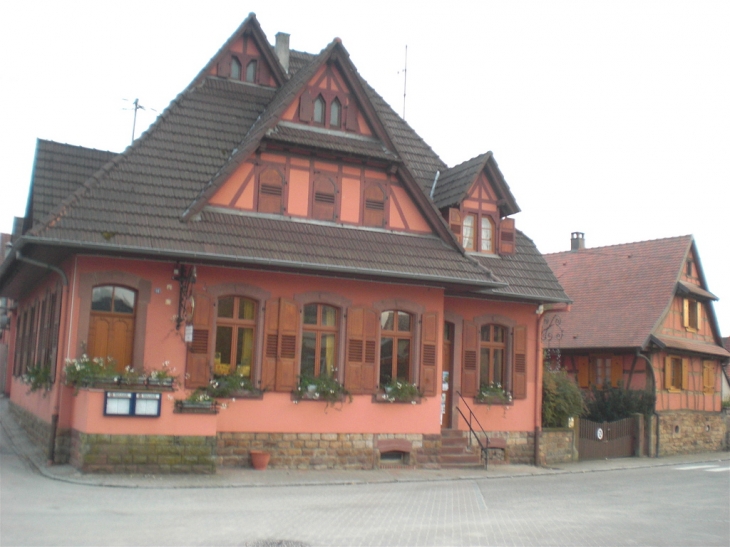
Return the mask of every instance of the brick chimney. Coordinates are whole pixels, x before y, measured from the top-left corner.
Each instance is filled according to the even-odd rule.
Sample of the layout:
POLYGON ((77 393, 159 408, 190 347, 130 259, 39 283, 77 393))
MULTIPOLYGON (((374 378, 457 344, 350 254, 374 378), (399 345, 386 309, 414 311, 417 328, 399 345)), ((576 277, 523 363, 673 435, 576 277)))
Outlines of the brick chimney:
POLYGON ((585 248, 585 240, 583 232, 571 232, 571 251, 577 251, 585 248))
POLYGON ((280 62, 287 74, 289 73, 289 60, 290 56, 289 41, 290 36, 288 33, 278 32, 276 35, 275 51, 280 62))

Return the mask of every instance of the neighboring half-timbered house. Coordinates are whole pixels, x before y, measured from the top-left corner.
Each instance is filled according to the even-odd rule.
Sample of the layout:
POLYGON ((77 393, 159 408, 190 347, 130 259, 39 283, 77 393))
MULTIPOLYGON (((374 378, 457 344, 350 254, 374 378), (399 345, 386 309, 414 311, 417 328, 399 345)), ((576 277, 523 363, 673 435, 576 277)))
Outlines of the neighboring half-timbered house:
POLYGON ((540 337, 543 305, 569 301, 533 242, 515 228, 516 203, 490 152, 450 169, 358 74, 339 38, 315 55, 289 50, 288 35, 278 34, 272 47, 252 14, 148 130, 120 155, 39 140, 25 226, 13 236, 13 253, 0 265, 0 293, 18 301, 13 313, 10 378, 12 408, 25 424, 50 443, 52 457, 91 471, 209 470, 216 465, 248 465, 250 450, 263 448, 272 453, 272 466, 306 468, 373 468, 385 453, 402 464, 436 467, 457 459, 442 451, 442 430, 464 437, 471 411, 492 438, 501 438, 512 461, 533 462, 539 448, 542 353, 540 337), (83 386, 77 392, 63 385, 63 363, 82 356, 113 357, 120 371, 150 374, 165 363, 181 377, 176 391, 127 389, 132 404, 115 402, 126 390, 83 386), (215 414, 189 413, 176 401, 231 375, 245 379, 248 393, 219 399, 215 414), (331 404, 298 392, 302 376, 332 378, 353 396, 331 404), (36 363, 49 363, 54 371, 50 394, 30 393, 20 379, 36 363), (423 395, 400 405, 385 388, 394 382, 414 384, 423 395), (154 416, 110 416, 109 408, 152 408, 154 416), (167 444, 164 458, 146 449, 153 442, 167 444), (138 447, 130 453, 114 449, 115 438, 138 447))
MULTIPOLYGON (((572 234, 571 251, 546 255, 547 262, 573 301, 570 312, 559 314, 561 335, 551 346, 560 350, 562 364, 575 378, 580 387, 586 389, 608 385, 653 391, 656 395, 656 414, 659 426, 650 448, 650 453, 666 454, 720 450, 724 441, 725 424, 720 416, 723 366, 730 358, 730 353, 723 346, 712 302, 718 299, 708 289, 695 242, 692 236, 686 236, 594 248, 585 248, 584 234, 577 232, 572 234)), ((555 315, 549 313, 546 320, 551 321, 555 315)))

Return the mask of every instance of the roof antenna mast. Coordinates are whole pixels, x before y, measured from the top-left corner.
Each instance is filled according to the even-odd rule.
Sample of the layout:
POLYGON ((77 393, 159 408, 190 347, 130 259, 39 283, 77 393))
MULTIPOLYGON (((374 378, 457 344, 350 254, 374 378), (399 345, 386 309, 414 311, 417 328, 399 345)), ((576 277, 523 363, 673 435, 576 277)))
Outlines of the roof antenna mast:
POLYGON ((404 73, 404 82, 403 105, 403 118, 405 121, 406 115, 406 95, 407 73, 407 45, 405 45, 405 57, 403 73, 404 73))

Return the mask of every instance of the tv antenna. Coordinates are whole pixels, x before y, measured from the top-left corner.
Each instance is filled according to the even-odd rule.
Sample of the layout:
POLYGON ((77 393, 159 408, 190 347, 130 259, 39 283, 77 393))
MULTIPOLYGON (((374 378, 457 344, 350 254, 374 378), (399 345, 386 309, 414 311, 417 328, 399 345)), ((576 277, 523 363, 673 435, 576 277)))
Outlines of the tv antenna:
POLYGON ((403 105, 403 119, 405 120, 406 114, 405 116, 406 110, 406 95, 407 73, 407 45, 405 45, 405 56, 403 73, 404 75, 404 82, 403 105))
MULTIPOLYGON (((137 111, 140 110, 148 110, 155 113, 159 113, 157 111, 151 108, 146 108, 139 103, 139 99, 135 97, 135 99, 132 103, 132 107, 124 110, 129 110, 133 109, 134 111, 133 121, 132 138, 132 143, 134 142, 136 129, 136 125, 137 111)), ((126 101, 128 99, 122 99, 126 101)))

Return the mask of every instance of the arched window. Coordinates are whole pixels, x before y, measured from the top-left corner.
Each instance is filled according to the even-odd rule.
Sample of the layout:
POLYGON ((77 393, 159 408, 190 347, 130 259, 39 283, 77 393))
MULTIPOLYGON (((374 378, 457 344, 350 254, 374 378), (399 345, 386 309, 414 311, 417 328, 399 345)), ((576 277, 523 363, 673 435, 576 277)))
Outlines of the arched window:
POLYGON ((256 302, 247 298, 235 296, 225 296, 218 299, 216 325, 215 356, 214 354, 215 374, 230 374, 237 373, 251 380, 254 351, 254 336, 256 321, 256 302))
POLYGON ((480 385, 487 387, 496 387, 505 388, 507 378, 505 369, 506 365, 506 327, 492 324, 486 324, 481 327, 480 344, 480 385))
POLYGON ((335 128, 339 128, 341 125, 341 117, 342 107, 340 102, 336 97, 332 102, 330 108, 330 121, 329 126, 335 128))
POLYGON ((282 212, 283 192, 283 178, 279 171, 275 169, 267 169, 260 174, 259 180, 258 211, 265 213, 274 213, 279 214, 282 212))
POLYGON ((412 316, 406 312, 395 310, 381 312, 381 337, 379 382, 382 386, 393 380, 411 382, 411 364, 413 333, 413 323, 412 316))
POLYGON ((301 350, 301 374, 316 376, 324 375, 334 377, 337 346, 338 312, 335 307, 322 304, 306 304, 303 308, 302 343, 301 350))
POLYGON ((237 58, 233 57, 231 61, 231 79, 237 80, 241 80, 241 63, 237 58))
POLYGON ((480 250, 483 252, 492 253, 494 252, 494 228, 492 220, 487 216, 481 216, 480 250))
POLYGON ((320 94, 315 100, 313 104, 313 113, 312 118, 315 123, 321 124, 325 124, 325 110, 326 104, 322 96, 320 94))
POLYGON ((475 231, 476 215, 472 214, 465 214, 463 218, 462 239, 464 249, 468 251, 476 251, 476 236, 475 231))
POLYGON ((125 287, 109 285, 93 287, 92 295, 89 331, 87 342, 87 353, 90 357, 111 358, 116 362, 117 370, 121 371, 128 366, 132 366, 133 345, 135 324, 136 292, 125 287))
POLYGON ((324 220, 334 220, 335 216, 335 195, 336 189, 335 184, 330 178, 319 178, 314 181, 313 190, 312 213, 313 219, 324 220))
POLYGON ((383 227, 385 224, 385 195, 383 191, 379 186, 374 184, 366 188, 363 195, 364 205, 363 222, 364 226, 383 227))
POLYGON ((255 83, 256 79, 257 67, 258 64, 256 60, 251 60, 248 64, 246 68, 246 82, 255 83))

